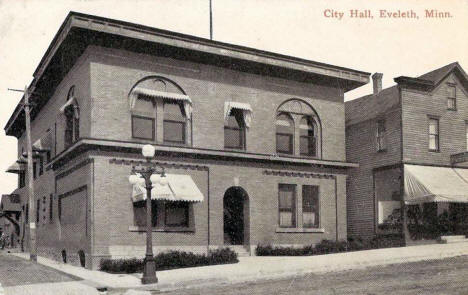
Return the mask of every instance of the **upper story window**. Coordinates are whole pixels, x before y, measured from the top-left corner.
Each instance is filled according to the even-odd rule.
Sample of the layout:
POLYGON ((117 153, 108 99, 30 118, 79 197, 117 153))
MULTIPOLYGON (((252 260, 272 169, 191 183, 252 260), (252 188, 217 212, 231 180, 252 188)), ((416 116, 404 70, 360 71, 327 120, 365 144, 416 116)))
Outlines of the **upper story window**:
POLYGON ((307 102, 297 99, 292 99, 281 104, 277 111, 276 124, 276 149, 277 153, 298 155, 312 157, 321 157, 321 127, 319 117, 313 108, 307 102))
POLYGON ((164 143, 170 143, 183 144, 185 143, 186 127, 186 118, 184 113, 183 104, 178 102, 170 101, 165 103, 164 104, 164 120, 163 124, 164 128, 163 132, 164 136, 164 143))
POLYGON ((292 118, 289 114, 284 113, 280 113, 276 119, 276 149, 278 153, 293 154, 294 140, 294 122, 292 118))
POLYGON ((376 135, 377 151, 385 151, 386 149, 386 121, 383 119, 377 121, 376 131, 376 135))
POLYGON ((439 146, 439 119, 435 118, 429 118, 429 131, 428 129, 429 135, 429 150, 432 151, 439 151, 440 147, 439 146))
POLYGON ((448 84, 447 87, 447 109, 451 110, 455 110, 457 109, 456 102, 456 86, 452 84, 448 84))
POLYGON ((315 123, 312 118, 308 117, 309 116, 304 116, 301 120, 299 125, 300 137, 300 154, 302 155, 315 157, 317 152, 316 147, 316 138, 315 134, 317 127, 316 129, 315 123))
POLYGON ((75 86, 72 86, 69 91, 66 103, 62 106, 60 110, 65 116, 65 125, 64 144, 65 148, 70 146, 79 139, 79 106, 77 101, 75 97, 75 86))
POLYGON ((246 150, 246 131, 250 126, 252 118, 252 110, 249 104, 245 103, 230 101, 232 102, 225 102, 225 108, 224 119, 225 123, 224 130, 224 148, 231 149, 246 150))
POLYGON ((170 80, 162 77, 156 77, 152 76, 140 80, 131 90, 129 96, 132 127, 132 138, 149 140, 167 144, 186 144, 191 140, 190 136, 191 120, 192 104, 191 100, 185 93, 182 88, 170 80))
POLYGON ((243 115, 241 111, 237 109, 233 109, 230 113, 227 119, 224 129, 224 144, 225 148, 240 149, 245 149, 245 126, 243 120, 243 115))

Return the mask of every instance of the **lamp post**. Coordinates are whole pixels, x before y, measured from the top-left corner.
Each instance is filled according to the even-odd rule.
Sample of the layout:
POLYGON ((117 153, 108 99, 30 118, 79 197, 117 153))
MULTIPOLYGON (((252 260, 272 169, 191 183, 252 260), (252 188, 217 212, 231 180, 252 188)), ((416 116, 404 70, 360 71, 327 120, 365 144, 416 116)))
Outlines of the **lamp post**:
POLYGON ((142 149, 142 153, 149 165, 140 169, 133 167, 132 169, 132 173, 129 177, 129 181, 132 185, 137 184, 142 177, 145 181, 146 195, 146 232, 147 237, 146 242, 146 253, 144 261, 144 267, 142 279, 142 284, 151 284, 159 282, 156 275, 156 266, 155 264, 152 246, 152 216, 151 193, 154 184, 158 183, 165 186, 167 183, 165 176, 164 167, 159 173, 156 168, 155 168, 150 165, 150 160, 154 157, 155 149, 153 145, 144 145, 142 149), (157 177, 160 173, 161 178, 157 177), (140 176, 136 175, 137 172, 140 176))

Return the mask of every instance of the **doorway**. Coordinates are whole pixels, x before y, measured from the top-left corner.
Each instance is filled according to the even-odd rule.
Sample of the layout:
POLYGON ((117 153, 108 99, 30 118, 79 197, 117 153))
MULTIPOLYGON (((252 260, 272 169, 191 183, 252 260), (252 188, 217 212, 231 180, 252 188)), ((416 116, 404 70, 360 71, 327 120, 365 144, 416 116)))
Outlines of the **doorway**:
POLYGON ((230 188, 225 192, 223 200, 223 209, 224 231, 224 245, 240 245, 249 244, 249 205, 247 192, 241 187, 236 186, 230 188))

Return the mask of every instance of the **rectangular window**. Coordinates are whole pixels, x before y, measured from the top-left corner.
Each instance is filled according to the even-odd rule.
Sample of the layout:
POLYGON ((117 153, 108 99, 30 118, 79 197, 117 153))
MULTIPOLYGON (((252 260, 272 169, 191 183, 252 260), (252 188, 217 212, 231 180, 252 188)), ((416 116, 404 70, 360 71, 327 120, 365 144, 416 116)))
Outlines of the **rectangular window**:
POLYGON ((377 147, 377 151, 384 151, 386 148, 385 136, 386 132, 385 120, 378 120, 377 123, 377 130, 376 137, 377 147))
POLYGON ((429 118, 429 150, 432 151, 439 151, 439 120, 434 118, 429 118))
POLYGON ((303 228, 318 228, 320 223, 319 222, 319 186, 304 185, 302 188, 302 193, 303 223, 303 228))
POLYGON ((174 121, 168 120, 164 120, 163 129, 164 134, 163 138, 165 143, 173 143, 184 144, 185 142, 185 122, 174 121))
POLYGON ((454 85, 447 85, 447 109, 452 110, 456 110, 456 86, 454 85))
POLYGON ((25 211, 25 222, 28 223, 29 221, 29 204, 26 204, 25 211))
POLYGON ((293 152, 293 135, 291 134, 284 134, 278 133, 276 134, 277 152, 281 153, 290 154, 294 153, 293 152))
POLYGON ((155 120, 152 118, 133 115, 132 116, 132 136, 133 138, 142 139, 154 140, 155 136, 155 120))
POLYGON ((224 144, 225 148, 240 149, 244 149, 244 133, 242 129, 240 129, 225 127, 224 132, 224 144))
POLYGON ((49 219, 50 223, 53 223, 53 194, 50 194, 49 199, 49 219))
POLYGON ((189 211, 189 202, 165 202, 165 226, 173 226, 188 227, 189 211))
POLYGON ((18 175, 19 179, 19 188, 21 188, 25 186, 26 179, 25 175, 26 177, 25 171, 20 171, 18 175))
POLYGON ((39 176, 43 174, 44 164, 43 158, 41 155, 39 158, 39 176))
POLYGON ((289 184, 279 184, 279 227, 296 227, 296 186, 289 184))
POLYGON ((36 223, 39 223, 40 211, 40 200, 37 200, 36 205, 36 223))
POLYGON ((33 168, 33 179, 36 179, 37 175, 37 162, 35 161, 34 160, 32 164, 33 168))
MULTIPOLYGON (((134 217, 134 224, 135 226, 144 227, 146 226, 146 201, 140 201, 142 202, 137 202, 133 203, 134 217)), ((152 206, 152 227, 156 227, 158 225, 157 212, 158 207, 157 205, 157 201, 153 201, 151 202, 152 206)))

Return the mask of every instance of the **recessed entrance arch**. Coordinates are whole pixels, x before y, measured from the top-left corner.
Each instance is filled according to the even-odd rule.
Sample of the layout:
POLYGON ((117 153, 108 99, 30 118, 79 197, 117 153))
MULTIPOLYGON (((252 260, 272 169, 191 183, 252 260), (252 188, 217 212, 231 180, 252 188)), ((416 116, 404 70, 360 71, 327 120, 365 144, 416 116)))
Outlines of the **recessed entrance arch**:
POLYGON ((247 193, 241 186, 233 186, 226 190, 223 200, 224 240, 224 245, 249 245, 249 198, 247 193))

